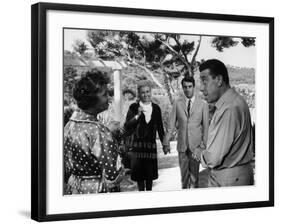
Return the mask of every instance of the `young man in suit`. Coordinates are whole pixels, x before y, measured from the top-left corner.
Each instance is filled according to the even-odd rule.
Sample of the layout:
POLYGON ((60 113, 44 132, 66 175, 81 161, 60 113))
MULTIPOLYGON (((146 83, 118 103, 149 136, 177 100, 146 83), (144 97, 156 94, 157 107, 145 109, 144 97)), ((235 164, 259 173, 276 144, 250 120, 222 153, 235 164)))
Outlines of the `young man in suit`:
POLYGON ((194 159, 192 155, 193 153, 193 149, 203 145, 206 146, 208 130, 209 120, 209 112, 207 103, 198 97, 194 95, 195 81, 193 77, 184 76, 181 83, 184 94, 177 99, 173 104, 172 110, 171 112, 167 130, 163 143, 164 151, 168 152, 170 149, 170 138, 177 124, 178 129, 177 148, 179 160, 179 163, 181 174, 182 189, 193 188, 198 188, 199 162, 194 159))
POLYGON ((209 187, 235 186, 248 185, 253 185, 253 172, 251 164, 253 157, 253 136, 249 108, 246 102, 240 94, 230 87, 228 72, 226 66, 221 61, 214 59, 206 61, 200 65, 201 90, 203 93, 208 103, 214 104, 216 109, 210 124, 208 138, 207 147, 204 151, 203 148, 199 147, 194 150, 194 155, 202 164, 202 166, 210 169, 209 182, 209 187))

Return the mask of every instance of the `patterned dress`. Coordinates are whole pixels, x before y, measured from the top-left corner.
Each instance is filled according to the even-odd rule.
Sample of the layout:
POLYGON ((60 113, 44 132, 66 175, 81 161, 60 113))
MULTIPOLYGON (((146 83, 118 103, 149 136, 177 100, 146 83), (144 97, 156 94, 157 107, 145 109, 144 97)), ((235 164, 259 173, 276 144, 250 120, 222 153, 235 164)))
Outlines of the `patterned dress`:
POLYGON ((118 152, 118 143, 108 128, 101 123, 92 115, 87 114, 82 111, 75 111, 64 129, 64 167, 66 187, 65 190, 65 194, 85 194, 118 191, 120 183, 124 175, 124 170, 122 166, 118 152))

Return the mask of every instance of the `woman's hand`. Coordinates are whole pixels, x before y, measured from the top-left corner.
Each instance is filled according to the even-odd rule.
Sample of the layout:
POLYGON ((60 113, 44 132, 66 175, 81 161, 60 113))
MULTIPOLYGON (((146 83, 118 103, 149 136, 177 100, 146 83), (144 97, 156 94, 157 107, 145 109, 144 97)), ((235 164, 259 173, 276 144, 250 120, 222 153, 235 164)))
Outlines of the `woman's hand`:
POLYGON ((118 131, 119 129, 120 131, 120 122, 118 121, 111 121, 108 126, 108 128, 112 133, 113 131, 113 133, 118 131))
POLYGON ((135 117, 136 120, 138 120, 138 118, 142 115, 140 114, 144 111, 143 107, 140 106, 138 109, 138 112, 136 116, 135 117))
MULTIPOLYGON (((170 149, 171 151, 170 146, 171 145, 163 145, 162 148, 163 146, 163 151, 165 155, 168 153, 170 153, 170 149)), ((169 142, 169 144, 170 144, 170 143, 169 142)))
POLYGON ((138 114, 137 114, 139 117, 144 110, 143 107, 140 106, 138 109, 138 114))

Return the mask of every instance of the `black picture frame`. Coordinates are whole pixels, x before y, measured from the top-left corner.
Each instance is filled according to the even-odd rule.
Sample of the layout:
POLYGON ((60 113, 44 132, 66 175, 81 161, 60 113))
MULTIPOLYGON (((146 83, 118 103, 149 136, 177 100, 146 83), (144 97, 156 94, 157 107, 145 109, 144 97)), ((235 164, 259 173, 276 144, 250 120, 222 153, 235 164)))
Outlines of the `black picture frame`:
POLYGON ((110 7, 66 4, 44 3, 32 4, 32 14, 31 18, 32 32, 31 56, 32 62, 31 71, 32 75, 31 84, 32 88, 31 92, 32 97, 31 120, 32 131, 31 178, 31 218, 38 221, 48 221, 108 217, 156 214, 214 210, 262 207, 274 206, 274 18, 268 17, 260 17, 232 15, 186 12, 180 11, 169 11, 145 9, 110 7), (46 44, 47 32, 46 34, 47 19, 46 14, 48 10, 51 10, 87 13, 103 13, 145 16, 199 19, 220 21, 241 22, 249 22, 265 24, 269 24, 269 56, 268 60, 269 66, 269 146, 269 200, 263 201, 236 203, 212 204, 205 205, 187 206, 166 207, 124 210, 105 211, 61 214, 54 214, 50 215, 46 213, 46 190, 46 148, 47 140, 46 136, 47 122, 47 110, 46 99, 47 95, 46 80, 46 44))

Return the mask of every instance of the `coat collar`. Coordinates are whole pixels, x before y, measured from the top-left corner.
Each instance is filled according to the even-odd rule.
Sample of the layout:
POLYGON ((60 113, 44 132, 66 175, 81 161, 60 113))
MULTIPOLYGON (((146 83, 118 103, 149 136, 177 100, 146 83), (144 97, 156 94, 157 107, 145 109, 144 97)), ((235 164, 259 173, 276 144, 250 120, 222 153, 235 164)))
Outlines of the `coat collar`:
POLYGON ((78 122, 96 122, 98 121, 96 116, 89 114, 81 110, 78 110, 74 112, 71 117, 70 120, 78 122))
MULTIPOLYGON (((184 109, 185 112, 187 117, 188 117, 187 104, 187 97, 183 94, 182 94, 179 99, 180 99, 181 104, 184 109)), ((193 97, 191 110, 190 111, 190 116, 192 115, 195 110, 196 106, 197 107, 198 102, 197 98, 198 100, 198 96, 194 95, 193 97)))
POLYGON ((216 109, 219 109, 226 103, 232 102, 231 101, 235 95, 236 93, 234 89, 233 88, 229 88, 219 99, 215 104, 216 109))

